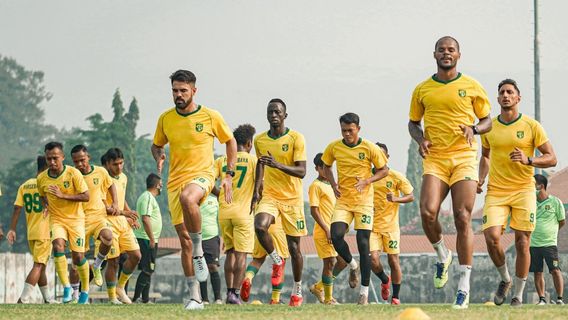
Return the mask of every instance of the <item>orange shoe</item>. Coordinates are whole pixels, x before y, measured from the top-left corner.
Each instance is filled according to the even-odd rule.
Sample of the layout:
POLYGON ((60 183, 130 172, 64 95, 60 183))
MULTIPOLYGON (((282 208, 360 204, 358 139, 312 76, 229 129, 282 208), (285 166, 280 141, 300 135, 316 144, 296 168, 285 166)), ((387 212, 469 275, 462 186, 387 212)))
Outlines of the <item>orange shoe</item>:
POLYGON ((303 301, 303 297, 295 295, 291 295, 290 302, 289 301, 289 306, 297 307, 301 306, 303 301))
POLYGON ((275 287, 280 285, 284 281, 285 267, 286 260, 283 259, 281 265, 273 264, 271 280, 271 284, 275 287))
POLYGON ((392 298, 391 303, 391 305, 400 305, 401 303, 399 299, 397 298, 392 298))
POLYGON ((275 300, 273 300, 271 299, 269 303, 271 305, 276 305, 280 304, 280 302, 275 300))
POLYGON ((245 278, 242 283, 240 291, 240 296, 243 302, 248 302, 250 295, 251 286, 251 282, 250 279, 246 278, 245 278))
POLYGON ((381 283, 381 296, 384 301, 388 301, 390 294, 391 277, 389 275, 388 280, 389 281, 385 284, 381 283))

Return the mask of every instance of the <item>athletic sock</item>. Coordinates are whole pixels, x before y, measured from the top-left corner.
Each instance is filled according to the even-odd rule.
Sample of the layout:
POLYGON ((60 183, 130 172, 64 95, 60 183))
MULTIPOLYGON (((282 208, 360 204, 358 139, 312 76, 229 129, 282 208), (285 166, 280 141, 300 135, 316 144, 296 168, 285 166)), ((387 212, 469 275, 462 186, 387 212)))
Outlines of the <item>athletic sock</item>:
POLYGON ((517 298, 521 303, 522 301, 523 293, 526 282, 526 278, 520 278, 516 276, 514 280, 515 284, 515 288, 513 297, 517 298))
POLYGON ((200 294, 204 302, 205 301, 209 301, 208 290, 207 281, 202 281, 204 282, 199 282, 200 294))
POLYGON ((150 285, 150 275, 144 272, 141 272, 138 277, 136 282, 135 291, 133 299, 133 302, 142 296, 142 300, 144 301, 143 293, 145 288, 150 285))
POLYGON ((185 278, 189 289, 189 298, 199 302, 203 301, 200 292, 200 284, 197 280, 195 276, 189 276, 185 278))
POLYGON ((277 286, 272 286, 272 298, 271 296, 272 301, 277 302, 281 301, 280 300, 280 297, 281 291, 283 287, 284 284, 282 283, 277 286))
POLYGON ((505 264, 499 267, 497 267, 497 269, 501 277, 501 280, 505 282, 511 282, 511 277, 508 271, 507 264, 506 262, 505 264))
POLYGON ((190 237, 192 241, 193 249, 193 257, 200 257, 204 255, 202 245, 202 234, 200 233, 189 233, 190 237))
POLYGON ((370 287, 361 285, 360 290, 360 295, 364 295, 368 296, 369 288, 370 287))
POLYGON ((240 288, 233 288, 233 292, 238 298, 240 295, 240 288))
POLYGON ((324 301, 331 301, 333 293, 333 278, 331 277, 326 276, 322 276, 322 280, 319 282, 317 283, 322 283, 323 287, 324 295, 324 301))
POLYGON ((107 280, 107 292, 109 299, 109 300, 113 300, 117 299, 116 288, 116 283, 114 282, 108 282, 107 280))
POLYGON ((77 266, 77 270, 81 284, 81 291, 84 292, 89 292, 89 265, 86 258, 83 258, 77 266))
POLYGON ((353 270, 357 269, 358 265, 356 260, 354 259, 352 259, 348 264, 351 270, 353 270))
POLYGON ((441 240, 436 243, 432 244, 432 245, 436 252, 438 258, 438 262, 441 263, 445 262, 448 256, 449 252, 446 246, 445 245, 443 237, 441 240))
POLYGON ((102 264, 106 258, 106 255, 102 255, 101 253, 98 253, 95 259, 93 266, 94 269, 100 269, 100 268, 102 264))
POLYGON ((269 255, 273 261, 274 264, 281 265, 283 262, 282 258, 280 256, 276 250, 275 250, 269 254, 269 255))
POLYGON ((56 253, 58 252, 54 253, 54 260, 56 272, 61 284, 65 287, 69 287, 70 286, 68 270, 67 259, 64 253, 56 253))
POLYGON ((29 299, 35 287, 35 286, 25 282, 24 284, 24 288, 21 295, 20 299, 25 302, 29 299))
POLYGON ((152 277, 148 276, 147 284, 146 285, 142 292, 142 301, 144 302, 148 302, 149 300, 149 293, 151 285, 151 278, 152 277))
POLYGON ((220 300, 221 298, 221 281, 220 277, 219 272, 212 272, 211 274, 210 272, 211 279, 211 283, 213 288, 214 298, 216 300, 220 300))
POLYGON ((292 291, 294 296, 295 295, 299 297, 302 297, 302 282, 301 280, 294 283, 293 291, 292 291))
POLYGON ((336 269, 335 266, 332 272, 334 280, 342 271, 341 269, 336 269))
POLYGON ((245 278, 249 279, 251 282, 251 284, 254 277, 255 277, 259 270, 259 269, 251 265, 248 265, 246 269, 245 278))
POLYGON ((74 283, 70 285, 73 291, 73 293, 72 295, 74 300, 78 299, 79 293, 79 291, 80 283, 74 283))
POLYGON ((397 298, 398 300, 399 296, 399 295, 401 284, 394 284, 393 282, 392 286, 393 290, 392 298, 397 298))
POLYGON ((458 290, 460 290, 464 292, 469 293, 470 287, 470 278, 472 267, 468 265, 459 265, 458 270, 460 274, 460 276, 458 284, 458 290))
POLYGON ((324 288, 323 277, 326 277, 324 276, 322 276, 322 280, 319 281, 315 284, 314 285, 315 288, 320 291, 324 290, 324 288))
POLYGON ((383 269, 382 271, 374 274, 381 280, 382 284, 387 284, 389 280, 389 278, 387 274, 386 274, 383 269))
POLYGON ((49 294, 49 289, 48 285, 44 285, 46 286, 40 286, 39 288, 41 293, 44 300, 44 301, 48 301, 52 299, 51 298, 49 294))
POLYGON ((119 278, 117 283, 117 287, 122 288, 124 289, 126 284, 131 276, 132 275, 132 271, 127 271, 123 268, 120 273, 119 278))

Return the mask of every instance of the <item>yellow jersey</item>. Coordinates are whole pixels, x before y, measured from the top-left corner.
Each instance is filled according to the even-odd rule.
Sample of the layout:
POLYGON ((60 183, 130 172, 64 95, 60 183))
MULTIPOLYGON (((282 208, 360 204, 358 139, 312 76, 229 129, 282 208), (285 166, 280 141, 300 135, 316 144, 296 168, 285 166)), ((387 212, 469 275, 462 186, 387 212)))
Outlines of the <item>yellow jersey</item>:
MULTIPOLYGON (((288 166, 292 166, 299 161, 306 161, 305 141, 303 135, 296 131, 287 128, 284 134, 278 137, 271 137, 268 131, 257 135, 254 140, 254 145, 257 157, 268 155, 269 152, 274 158, 278 162, 288 166)), ((299 206, 303 206, 303 194, 302 179, 287 174, 277 169, 266 166, 264 168, 263 198, 270 198, 287 205, 299 206)))
MULTIPOLYGON (((105 168, 91 165, 91 171, 88 173, 83 175, 83 177, 88 186, 90 199, 88 203, 83 203, 83 207, 85 214, 85 218, 86 224, 90 224, 90 222, 98 222, 102 219, 106 219, 107 215, 104 200, 109 189, 113 182, 108 172, 105 168)), ((112 199, 109 194, 110 203, 112 203, 112 199)))
POLYGON ((355 185, 359 179, 366 179, 372 176, 372 168, 383 168, 387 163, 387 159, 385 155, 378 146, 366 139, 360 138, 357 144, 353 146, 349 146, 341 139, 336 140, 328 145, 323 153, 322 160, 324 164, 331 167, 337 161, 338 188, 341 193, 341 197, 337 201, 337 205, 343 208, 354 208, 362 206, 373 207, 373 189, 372 184, 367 185, 361 193, 356 190, 355 185))
POLYGON ((420 121, 424 118, 424 137, 432 143, 429 154, 440 157, 451 156, 451 152, 472 151, 477 151, 477 143, 475 139, 470 147, 459 126, 464 125, 470 126, 474 125, 475 117, 479 119, 484 118, 490 115, 491 107, 486 92, 477 81, 470 77, 459 73, 456 79, 446 82, 438 80, 433 76, 419 84, 415 89, 412 96, 409 115, 410 121, 420 121))
POLYGON ((37 186, 37 178, 30 178, 19 187, 14 205, 24 208, 26 214, 27 230, 27 236, 28 240, 50 240, 49 218, 43 215, 43 207, 37 186))
MULTIPOLYGON (((332 188, 329 182, 316 179, 310 186, 308 191, 310 207, 318 207, 320 215, 323 221, 329 229, 331 222, 331 218, 333 214, 336 201, 336 198, 332 188)), ((313 231, 313 238, 326 238, 326 235, 324 231, 316 221, 313 231)))
POLYGON ((512 122, 507 124, 500 121, 499 115, 493 119, 493 126, 492 130, 481 137, 482 145, 485 149, 490 149, 490 163, 489 172, 488 193, 504 193, 508 194, 512 192, 534 191, 534 167, 511 161, 509 155, 516 147, 523 151, 523 153, 529 157, 533 157, 536 148, 546 143, 548 138, 540 123, 524 114, 519 114, 518 118, 512 122))
POLYGON ((204 106, 199 106, 194 112, 184 115, 178 113, 175 107, 163 113, 159 118, 153 141, 155 145, 162 147, 169 143, 170 162, 168 182, 167 188, 173 190, 199 176, 207 176, 213 183, 214 143, 215 136, 223 144, 233 138, 232 132, 219 112, 204 106))
POLYGON ((60 221, 67 221, 69 225, 77 225, 76 220, 84 221, 84 213, 81 202, 60 199, 48 192, 48 187, 52 185, 58 186, 62 193, 76 195, 88 191, 88 187, 80 171, 76 168, 64 165, 63 170, 58 176, 54 177, 49 175, 49 170, 45 170, 37 176, 37 184, 39 195, 46 198, 48 203, 48 212, 51 219, 56 219, 60 221))
MULTIPOLYGON (((119 176, 115 177, 111 176, 111 177, 116 189, 117 197, 118 209, 122 211, 125 209, 126 197, 126 189, 128 181, 127 177, 123 172, 119 176)), ((120 215, 116 216, 112 215, 108 215, 106 219, 112 223, 116 226, 120 226, 120 228, 125 228, 129 225, 127 221, 125 216, 120 215)), ((112 205, 112 198, 107 188, 105 199, 106 206, 112 205)))
POLYGON ((413 187, 403 174, 395 170, 389 169, 389 174, 384 178, 373 183, 374 193, 374 208, 375 212, 373 226, 373 232, 392 232, 399 231, 399 208, 400 204, 387 201, 386 195, 391 192, 394 196, 407 195, 413 193, 413 187))
MULTIPOLYGON (((238 152, 235 170, 235 175, 232 180, 233 199, 231 204, 227 204, 225 200, 225 193, 222 187, 220 190, 219 199, 219 219, 230 219, 247 217, 251 214, 250 207, 254 189, 256 164, 257 164, 257 158, 247 152, 238 152)), ((224 178, 226 170, 227 160, 226 156, 221 156, 215 160, 214 170, 215 172, 215 178, 224 178)))

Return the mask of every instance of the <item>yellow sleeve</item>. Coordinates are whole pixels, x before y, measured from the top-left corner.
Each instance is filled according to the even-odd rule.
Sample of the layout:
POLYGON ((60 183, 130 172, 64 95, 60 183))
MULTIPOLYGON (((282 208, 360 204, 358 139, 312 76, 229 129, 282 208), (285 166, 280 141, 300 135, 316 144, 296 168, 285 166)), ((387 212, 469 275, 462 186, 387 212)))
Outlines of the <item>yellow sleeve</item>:
POLYGON ((478 119, 484 118, 489 116, 491 111, 491 106, 485 90, 479 83, 476 83, 478 94, 473 102, 474 112, 478 119))
POLYGON ((533 136, 534 146, 539 147, 549 141, 549 140, 546 133, 540 123, 538 123, 535 119, 535 124, 533 130, 533 136))
POLYGON ((101 170, 103 173, 103 184, 102 182, 103 189, 105 192, 111 187, 113 183, 112 179, 109 174, 107 170, 101 170))
POLYGON ((319 192, 320 194, 320 191, 315 182, 311 184, 308 191, 309 198, 309 202, 311 207, 319 207, 320 197, 319 192))
POLYGON ((398 190, 399 189, 400 193, 401 191, 404 195, 408 195, 412 193, 414 189, 410 182, 409 181, 405 176, 401 175, 399 175, 400 183, 398 190))
POLYGON ((254 183, 256 180, 256 167, 258 162, 258 158, 256 156, 252 155, 251 154, 252 162, 252 178, 254 183))
POLYGON ((88 191, 88 186, 80 173, 76 172, 74 172, 72 179, 73 184, 75 188, 78 192, 79 194, 88 191))
POLYGON ((24 207, 23 196, 23 185, 21 185, 18 189, 16 199, 14 203, 15 206, 24 207))
POLYGON ((255 137, 254 142, 253 142, 256 155, 257 158, 261 156, 258 145, 258 137, 259 136, 255 137))
POLYGON ((38 177, 38 179, 36 181, 38 192, 41 197, 45 197, 45 195, 43 191, 43 188, 41 184, 43 179, 40 178, 42 177, 38 177))
POLYGON ((423 85, 418 85, 415 89, 412 95, 411 101, 410 105, 409 118, 412 121, 418 122, 422 120, 424 113, 424 107, 422 103, 420 101, 419 95, 420 89, 423 85))
POLYGON ((297 134, 294 141, 294 151, 293 158, 294 162, 299 161, 306 161, 306 156, 305 143, 304 136, 300 134, 297 134))
POLYGON ((223 157, 220 157, 216 159, 214 165, 214 179, 216 179, 220 177, 222 170, 223 161, 223 157))
POLYGON ((375 168, 379 169, 385 166, 386 166, 387 162, 388 162, 386 157, 385 155, 380 148, 376 145, 371 143, 370 145, 371 147, 370 152, 371 160, 375 168))
POLYGON ((211 114, 212 118, 212 130, 215 136, 216 136, 220 143, 224 144, 233 138, 233 134, 231 130, 223 118, 221 114, 217 112, 212 110, 211 114))
POLYGON ((168 143, 168 139, 163 130, 163 128, 164 114, 162 114, 158 120, 158 121, 153 141, 153 144, 159 147, 162 147, 168 143))
POLYGON ((488 142, 487 134, 483 134, 482 136, 481 134, 481 141, 483 148, 488 149, 490 149, 489 140, 488 142))
POLYGON ((328 145, 324 151, 321 159, 325 165, 330 167, 332 166, 335 159, 334 152, 333 154, 334 143, 332 143, 328 145))

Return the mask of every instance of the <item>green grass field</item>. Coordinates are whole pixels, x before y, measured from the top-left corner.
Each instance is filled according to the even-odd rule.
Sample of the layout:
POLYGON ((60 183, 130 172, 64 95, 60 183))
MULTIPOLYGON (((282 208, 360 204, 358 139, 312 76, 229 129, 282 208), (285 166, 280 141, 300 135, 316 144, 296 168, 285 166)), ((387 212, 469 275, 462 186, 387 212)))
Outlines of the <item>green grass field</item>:
MULTIPOLYGON (((245 305, 240 307, 234 306, 219 305, 207 306, 205 310, 199 312, 198 319, 254 319, 258 320, 273 319, 318 319, 322 320, 345 319, 395 319, 405 308, 416 307, 420 308, 432 319, 476 319, 480 320, 491 319, 568 319, 568 307, 556 306, 542 306, 526 305, 521 308, 515 309, 508 306, 502 306, 470 305, 469 310, 452 310, 450 305, 428 304, 393 307, 386 305, 371 305, 364 307, 351 304, 336 306, 326 306, 319 304, 309 304, 298 308, 293 308, 283 305, 276 306, 262 305, 245 305)), ((182 304, 165 304, 116 306, 99 304, 85 306, 73 305, 0 305, 0 319, 62 319, 66 318, 83 319, 173 319, 193 317, 190 312, 184 310, 182 304)))

